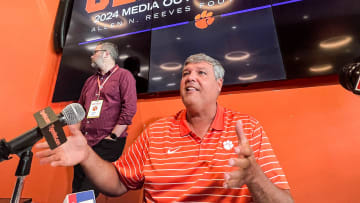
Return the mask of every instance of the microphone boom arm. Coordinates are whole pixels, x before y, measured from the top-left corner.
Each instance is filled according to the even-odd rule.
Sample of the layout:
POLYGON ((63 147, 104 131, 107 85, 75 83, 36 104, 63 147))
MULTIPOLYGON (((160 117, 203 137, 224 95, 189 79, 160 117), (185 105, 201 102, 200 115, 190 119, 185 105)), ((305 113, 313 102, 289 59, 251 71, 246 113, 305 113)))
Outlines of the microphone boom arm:
POLYGON ((40 140, 43 136, 40 131, 40 129, 36 127, 8 142, 5 141, 5 139, 1 139, 0 142, 0 162, 4 160, 8 160, 12 157, 9 157, 10 154, 16 154, 20 157, 22 153, 32 148, 33 145, 40 140), (27 143, 24 147, 23 143, 27 143))

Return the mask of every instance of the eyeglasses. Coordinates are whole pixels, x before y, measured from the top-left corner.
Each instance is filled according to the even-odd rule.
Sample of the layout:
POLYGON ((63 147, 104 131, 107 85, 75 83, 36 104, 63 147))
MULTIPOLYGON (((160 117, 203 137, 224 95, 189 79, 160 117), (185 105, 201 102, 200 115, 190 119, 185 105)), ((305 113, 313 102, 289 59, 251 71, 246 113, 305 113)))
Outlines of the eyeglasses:
POLYGON ((106 50, 94 50, 93 53, 94 56, 97 52, 102 51, 108 51, 106 50))

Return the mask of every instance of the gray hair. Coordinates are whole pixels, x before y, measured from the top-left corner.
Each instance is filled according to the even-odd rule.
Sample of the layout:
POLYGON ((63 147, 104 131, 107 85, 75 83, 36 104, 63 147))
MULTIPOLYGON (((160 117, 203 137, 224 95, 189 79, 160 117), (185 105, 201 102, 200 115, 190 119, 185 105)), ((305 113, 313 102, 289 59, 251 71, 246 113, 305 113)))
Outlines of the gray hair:
POLYGON ((215 59, 203 53, 200 53, 189 56, 184 63, 184 68, 187 64, 192 63, 206 62, 213 66, 214 74, 216 79, 223 79, 224 77, 225 71, 223 67, 218 60, 215 59))
POLYGON ((101 48, 104 50, 108 51, 111 56, 114 60, 115 61, 117 60, 119 55, 118 50, 118 48, 116 44, 109 42, 101 42, 97 45, 101 45, 101 48))

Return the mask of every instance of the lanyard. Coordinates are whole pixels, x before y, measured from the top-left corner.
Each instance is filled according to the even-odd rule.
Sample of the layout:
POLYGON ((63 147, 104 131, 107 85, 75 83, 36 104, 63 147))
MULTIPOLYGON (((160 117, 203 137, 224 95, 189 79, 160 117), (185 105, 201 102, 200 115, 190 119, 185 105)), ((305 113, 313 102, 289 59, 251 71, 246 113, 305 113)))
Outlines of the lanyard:
POLYGON ((104 80, 102 84, 100 84, 100 80, 98 75, 97 81, 98 85, 98 94, 96 94, 97 98, 98 101, 99 99, 101 90, 102 90, 105 84, 111 76, 111 75, 117 71, 118 67, 116 67, 114 71, 110 73, 110 75, 104 80))

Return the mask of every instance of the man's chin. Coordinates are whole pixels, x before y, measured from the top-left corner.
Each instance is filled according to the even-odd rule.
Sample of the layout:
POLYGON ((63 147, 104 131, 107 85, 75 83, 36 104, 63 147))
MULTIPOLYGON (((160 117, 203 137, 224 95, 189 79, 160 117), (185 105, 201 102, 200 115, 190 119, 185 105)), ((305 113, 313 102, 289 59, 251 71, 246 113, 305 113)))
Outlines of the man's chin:
POLYGON ((196 104, 200 103, 199 102, 199 100, 191 95, 186 95, 188 96, 182 96, 182 100, 185 106, 190 106, 196 104))
POLYGON ((92 68, 97 69, 98 67, 96 63, 94 62, 92 62, 91 65, 92 68))

